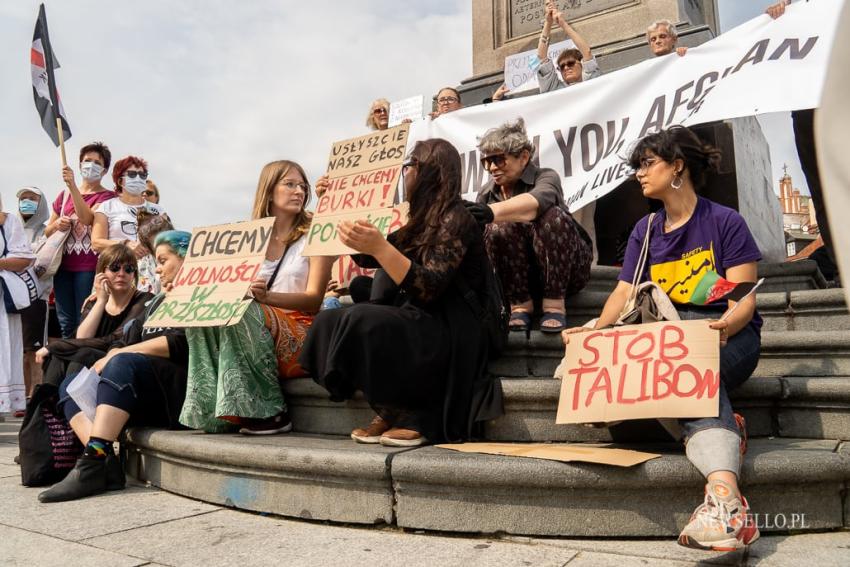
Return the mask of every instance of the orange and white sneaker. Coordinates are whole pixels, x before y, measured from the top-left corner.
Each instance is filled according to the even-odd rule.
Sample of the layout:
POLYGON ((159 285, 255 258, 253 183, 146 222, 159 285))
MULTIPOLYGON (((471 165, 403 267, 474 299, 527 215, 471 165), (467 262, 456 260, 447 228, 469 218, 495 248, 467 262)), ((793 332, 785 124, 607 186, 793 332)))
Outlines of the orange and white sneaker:
POLYGON ((694 512, 689 522, 682 531, 678 539, 680 545, 697 549, 719 551, 732 551, 744 548, 759 538, 760 534, 744 497, 734 491, 728 483, 718 480, 709 482, 706 488, 705 500, 694 512))

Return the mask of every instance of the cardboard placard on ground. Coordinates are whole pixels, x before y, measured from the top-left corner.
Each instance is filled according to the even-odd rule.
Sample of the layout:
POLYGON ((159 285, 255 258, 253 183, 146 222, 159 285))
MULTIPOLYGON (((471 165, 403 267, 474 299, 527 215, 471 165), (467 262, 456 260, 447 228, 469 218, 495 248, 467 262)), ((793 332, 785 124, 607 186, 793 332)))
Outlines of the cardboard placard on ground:
POLYGON ((422 94, 392 102, 390 106, 388 121, 388 126, 393 127, 401 124, 403 120, 407 119, 414 120, 418 120, 424 118, 425 98, 422 94))
POLYGON ((338 289, 343 290, 349 288, 352 279, 358 276, 374 277, 375 270, 358 266, 349 255, 339 257, 333 264, 331 272, 331 278, 336 281, 338 285, 338 289))
POLYGON ((718 415, 719 365, 719 332, 709 328, 707 320, 671 321, 618 327, 571 335, 565 357, 557 371, 562 383, 556 423, 586 423, 648 418, 683 418, 714 417, 718 415))
POLYGON ((275 219, 270 217, 258 220, 229 224, 195 228, 184 262, 174 280, 174 287, 145 322, 145 327, 200 327, 238 324, 253 299, 244 299, 251 283, 257 276, 264 261, 275 219))
POLYGON ((329 188, 319 200, 308 235, 308 240, 304 252, 304 256, 322 256, 348 254, 354 252, 339 241, 337 226, 341 221, 368 220, 377 226, 385 236, 391 231, 389 227, 400 227, 406 220, 406 209, 391 209, 396 199, 398 185, 401 175, 401 164, 404 158, 408 131, 407 124, 398 127, 335 143, 332 148, 328 165, 329 188))
POLYGON ((574 444, 509 443, 464 443, 462 444, 442 444, 437 447, 463 452, 499 455, 504 456, 524 457, 567 462, 577 461, 626 467, 630 467, 662 456, 659 454, 614 448, 602 445, 574 444))

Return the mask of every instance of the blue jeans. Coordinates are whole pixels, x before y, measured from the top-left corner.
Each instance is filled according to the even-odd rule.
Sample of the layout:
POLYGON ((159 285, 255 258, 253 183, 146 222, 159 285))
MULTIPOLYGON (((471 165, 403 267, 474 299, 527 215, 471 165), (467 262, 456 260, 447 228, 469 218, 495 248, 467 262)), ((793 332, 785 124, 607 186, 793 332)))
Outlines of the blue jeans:
MULTIPOLYGON (((728 394, 749 379, 758 364, 760 352, 760 334, 750 324, 729 339, 726 346, 720 348, 720 361, 719 416, 710 418, 688 419, 679 420, 686 440, 699 431, 712 428, 722 428, 739 433, 728 394)), ((721 317, 725 309, 716 309, 676 306, 681 320, 715 319, 721 317)))
POLYGON ((53 277, 56 311, 63 338, 73 338, 80 321, 80 312, 84 301, 92 293, 95 271, 74 272, 61 269, 53 277))

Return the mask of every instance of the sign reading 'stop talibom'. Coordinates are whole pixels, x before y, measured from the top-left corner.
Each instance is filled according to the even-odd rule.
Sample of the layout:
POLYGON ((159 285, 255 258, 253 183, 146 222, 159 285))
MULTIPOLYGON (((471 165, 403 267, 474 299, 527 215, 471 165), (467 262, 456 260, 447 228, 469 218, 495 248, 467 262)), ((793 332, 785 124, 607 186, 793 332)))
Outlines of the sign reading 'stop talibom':
MULTIPOLYGON (((511 38, 533 33, 539 33, 545 16, 545 0, 510 0, 508 5, 509 13, 509 34, 511 38)), ((635 0, 555 0, 556 5, 567 21, 569 21, 620 6, 639 3, 635 0)))
POLYGON ((408 124, 339 142, 333 145, 328 163, 329 188, 319 200, 308 234, 308 241, 304 251, 304 256, 339 255, 354 252, 339 241, 337 226, 341 221, 368 220, 374 224, 387 236, 391 226, 398 227, 404 222, 402 212, 394 208, 408 134, 408 124))
POLYGON ((251 282, 256 279, 263 264, 273 229, 274 216, 253 221, 195 228, 189 246, 184 262, 174 280, 174 286, 146 321, 144 327, 197 327, 231 325, 239 322, 253 299, 246 298, 251 282))

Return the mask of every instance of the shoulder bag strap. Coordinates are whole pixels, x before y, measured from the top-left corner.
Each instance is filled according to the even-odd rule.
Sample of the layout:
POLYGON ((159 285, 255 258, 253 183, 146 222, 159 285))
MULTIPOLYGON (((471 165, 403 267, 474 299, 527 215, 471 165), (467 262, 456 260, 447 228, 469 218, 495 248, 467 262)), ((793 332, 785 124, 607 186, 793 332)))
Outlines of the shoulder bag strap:
POLYGON ((273 284, 285 259, 287 253, 292 243, 287 244, 279 261, 267 283, 267 289, 270 291, 273 284))
POLYGON ((645 270, 648 257, 650 236, 655 213, 651 213, 648 220, 646 232, 637 266, 634 273, 632 281, 632 287, 627 305, 627 306, 632 305, 636 298, 637 294, 637 288, 645 270))

